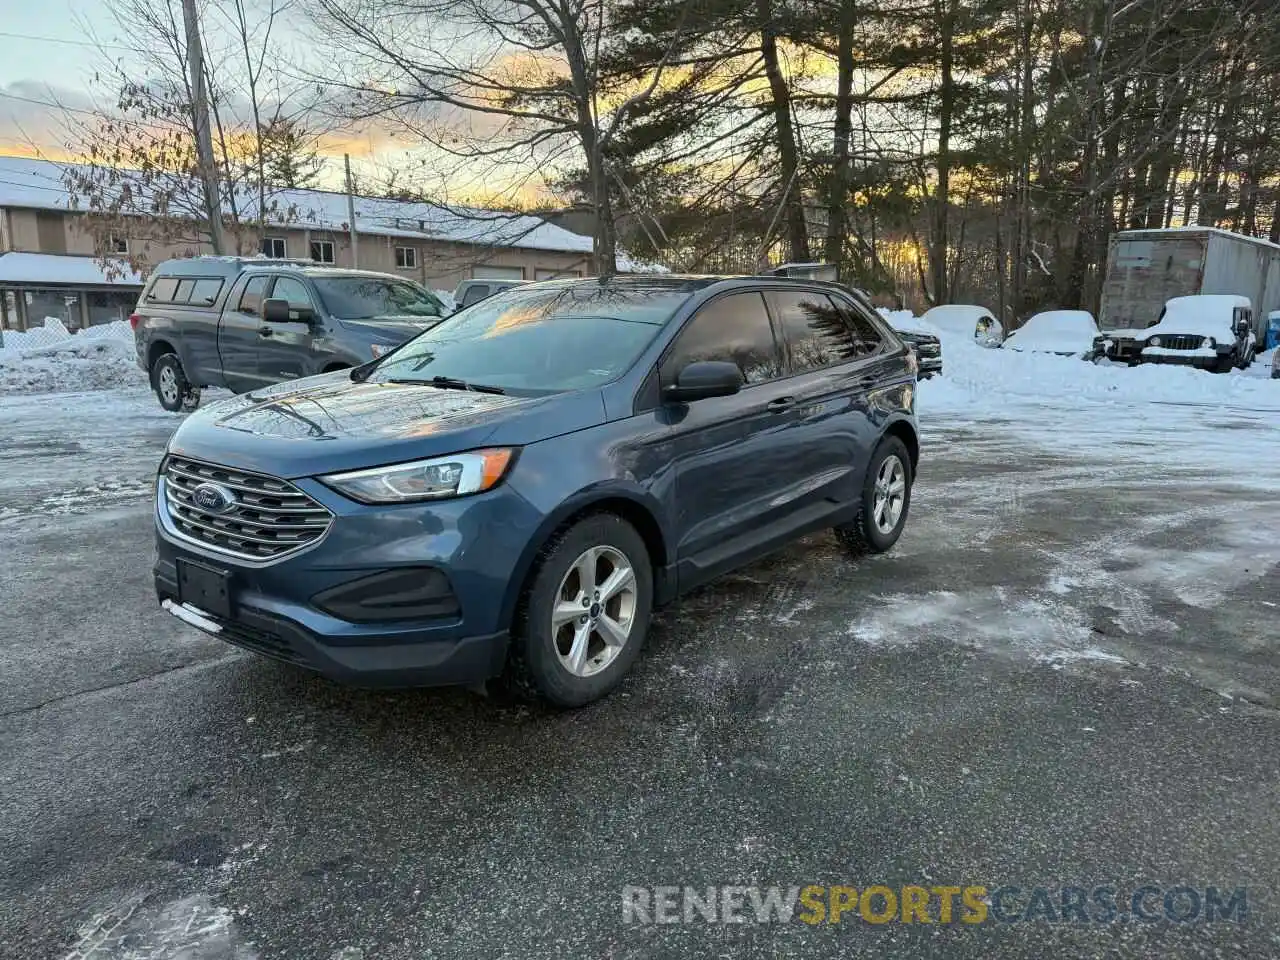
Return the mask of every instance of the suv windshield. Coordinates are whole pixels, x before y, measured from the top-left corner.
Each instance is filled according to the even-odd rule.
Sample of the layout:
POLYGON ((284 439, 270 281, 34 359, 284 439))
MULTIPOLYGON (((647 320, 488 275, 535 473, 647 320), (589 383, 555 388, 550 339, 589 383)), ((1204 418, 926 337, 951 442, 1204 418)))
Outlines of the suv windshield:
POLYGON ((322 277, 313 280, 328 313, 337 318, 354 320, 393 316, 439 317, 445 314, 441 302, 426 290, 409 282, 365 277, 322 277))
POLYGON ((516 288, 497 294, 460 312, 411 341, 378 366, 371 380, 430 380, 443 377, 499 388, 511 393, 540 394, 588 388, 611 381, 624 373, 669 317, 690 296, 690 290, 669 286, 606 286, 593 284, 544 288, 516 288))

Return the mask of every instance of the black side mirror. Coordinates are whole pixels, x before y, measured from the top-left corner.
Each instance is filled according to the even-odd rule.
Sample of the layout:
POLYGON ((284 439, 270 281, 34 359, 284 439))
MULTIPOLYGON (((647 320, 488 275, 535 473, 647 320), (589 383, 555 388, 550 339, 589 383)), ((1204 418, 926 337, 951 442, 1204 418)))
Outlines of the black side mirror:
POLYGON ((673 402, 689 402, 707 398, 729 396, 739 393, 744 380, 741 370, 735 363, 724 361, 696 361, 685 366, 679 373, 675 384, 667 386, 663 392, 664 399, 673 402))
POLYGON ((262 314, 264 320, 271 323, 302 322, 309 323, 314 320, 314 311, 309 307, 291 307, 288 301, 282 298, 271 298, 263 301, 262 314))

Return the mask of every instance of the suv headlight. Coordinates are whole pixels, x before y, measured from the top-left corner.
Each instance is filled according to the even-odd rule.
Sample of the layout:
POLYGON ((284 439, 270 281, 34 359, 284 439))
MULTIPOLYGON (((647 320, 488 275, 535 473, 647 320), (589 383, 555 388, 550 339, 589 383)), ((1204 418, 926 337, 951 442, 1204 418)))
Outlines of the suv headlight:
POLYGON ((508 447, 473 451, 389 466, 321 476, 320 481, 358 502, 370 504, 402 503, 455 497, 482 492, 492 488, 502 479, 513 459, 514 451, 508 447))
POLYGON ((1161 346, 1161 341, 1160 337, 1156 336, 1149 339, 1148 344, 1149 346, 1157 348, 1161 346))
POLYGON ((1203 347, 1213 348, 1217 347, 1216 340, 1212 337, 1206 337, 1203 342, 1203 347))
POLYGON ((370 351, 373 358, 376 359, 390 352, 395 349, 397 345, 372 342, 370 345, 370 351))

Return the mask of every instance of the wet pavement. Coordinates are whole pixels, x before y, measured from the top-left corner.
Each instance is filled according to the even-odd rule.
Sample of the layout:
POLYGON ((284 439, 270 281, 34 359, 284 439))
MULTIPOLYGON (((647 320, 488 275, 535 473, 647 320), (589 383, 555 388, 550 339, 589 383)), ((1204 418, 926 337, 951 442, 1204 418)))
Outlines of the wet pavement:
POLYGON ((1028 406, 980 415, 927 416, 925 459, 906 536, 886 557, 849 557, 827 536, 811 537, 662 611, 632 677, 607 701, 567 715, 462 691, 365 692, 341 687, 186 630, 156 608, 150 585, 150 477, 173 419, 130 397, 67 404, 0 399, 0 424, 22 421, 0 462, 0 957, 344 960, 443 957, 1280 957, 1280 830, 1272 813, 1280 799, 1280 440, 1265 416, 1193 410, 1184 419, 1138 418, 1117 437, 1117 411, 1084 408, 1064 432, 1060 412, 1028 406), (868 923, 852 912, 842 922, 638 923, 622 911, 626 886, 1016 886, 1020 914, 1031 888, 1112 885, 1125 896, 1142 885, 1247 888, 1246 920, 1103 922, 868 923))

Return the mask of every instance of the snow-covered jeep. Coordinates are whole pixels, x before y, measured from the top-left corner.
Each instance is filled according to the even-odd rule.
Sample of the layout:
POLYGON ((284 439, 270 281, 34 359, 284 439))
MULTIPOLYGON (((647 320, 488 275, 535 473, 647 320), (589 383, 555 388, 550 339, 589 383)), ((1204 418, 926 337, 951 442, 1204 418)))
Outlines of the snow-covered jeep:
POLYGON ((1254 360, 1257 342, 1253 327, 1252 304, 1248 297, 1228 295, 1198 295, 1175 298, 1168 301, 1157 324, 1144 330, 1139 363, 1180 364, 1225 373, 1234 367, 1247 368, 1254 360))

